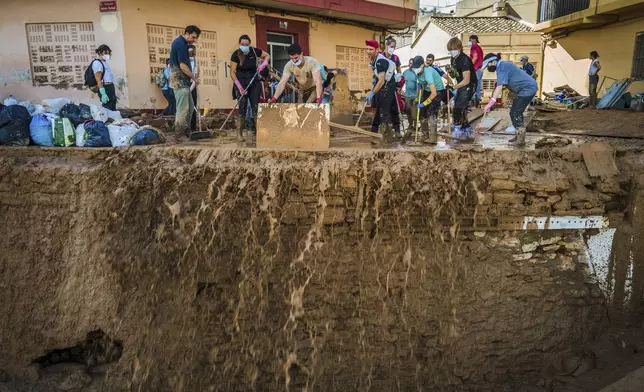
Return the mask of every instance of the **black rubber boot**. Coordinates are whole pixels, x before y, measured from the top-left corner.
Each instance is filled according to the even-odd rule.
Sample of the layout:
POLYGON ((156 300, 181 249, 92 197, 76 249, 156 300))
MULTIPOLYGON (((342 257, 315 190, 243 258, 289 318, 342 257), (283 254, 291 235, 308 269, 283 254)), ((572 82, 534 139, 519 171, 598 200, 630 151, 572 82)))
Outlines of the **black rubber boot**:
POLYGON ((236 128, 237 138, 238 142, 242 142, 245 140, 243 135, 243 131, 245 127, 245 117, 238 117, 236 121, 236 128))

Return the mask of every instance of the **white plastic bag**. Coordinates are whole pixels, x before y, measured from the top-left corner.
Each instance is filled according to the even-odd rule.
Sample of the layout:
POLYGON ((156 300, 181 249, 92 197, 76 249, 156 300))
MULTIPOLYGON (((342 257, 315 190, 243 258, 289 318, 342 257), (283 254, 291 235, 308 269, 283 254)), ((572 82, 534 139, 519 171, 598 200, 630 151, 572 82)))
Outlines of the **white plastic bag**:
POLYGON ((82 147, 84 146, 87 135, 84 126, 84 124, 79 124, 75 131, 75 145, 78 147, 82 147))
POLYGON ((138 125, 130 120, 125 120, 117 121, 112 124, 108 125, 108 129, 111 142, 113 147, 122 147, 126 146, 129 140, 138 130, 138 125))
POLYGON ((109 118, 105 108, 97 106, 98 105, 90 105, 91 113, 92 116, 95 121, 98 121, 107 122, 109 118))
POLYGON ((42 101, 42 105, 47 112, 55 114, 59 114, 61 110, 64 105, 72 103, 71 99, 63 98, 58 98, 54 99, 46 99, 42 101))
POLYGON ((17 104, 24 107, 28 110, 28 111, 31 116, 34 116, 35 112, 35 106, 29 101, 23 101, 17 104))
POLYGON ((14 95, 10 95, 9 97, 5 99, 3 103, 5 107, 6 106, 17 105, 18 103, 18 101, 12 96, 14 95))
POLYGON ((120 112, 118 111, 113 111, 104 108, 104 109, 107 114, 109 119, 111 119, 115 121, 119 121, 123 120, 123 119, 120 112))
POLYGON ((36 104, 37 105, 33 105, 34 109, 34 113, 31 115, 34 116, 42 114, 48 114, 42 105, 36 104))

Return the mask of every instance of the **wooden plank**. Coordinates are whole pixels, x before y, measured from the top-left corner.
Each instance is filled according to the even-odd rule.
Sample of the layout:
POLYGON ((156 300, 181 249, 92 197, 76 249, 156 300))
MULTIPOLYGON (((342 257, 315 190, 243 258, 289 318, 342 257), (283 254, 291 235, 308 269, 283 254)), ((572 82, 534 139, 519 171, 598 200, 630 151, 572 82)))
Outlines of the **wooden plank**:
POLYGON ((328 104, 322 105, 313 104, 261 103, 258 110, 256 144, 258 148, 295 148, 316 150, 321 149, 328 149, 330 144, 330 130, 329 125, 330 109, 328 104))
POLYGON ((484 117, 480 122, 476 128, 479 132, 484 133, 482 132, 487 132, 496 126, 497 122, 498 124, 501 119, 500 118, 492 117, 484 117))
POLYGON ((582 147, 582 154, 587 168, 591 177, 599 177, 603 178, 615 176, 619 174, 617 167, 614 160, 614 154, 609 144, 605 142, 586 143, 582 147))
POLYGON ((329 125, 330 127, 359 134, 366 136, 368 136, 382 139, 383 138, 381 134, 368 131, 362 129, 354 126, 349 126, 341 124, 330 122, 329 125))

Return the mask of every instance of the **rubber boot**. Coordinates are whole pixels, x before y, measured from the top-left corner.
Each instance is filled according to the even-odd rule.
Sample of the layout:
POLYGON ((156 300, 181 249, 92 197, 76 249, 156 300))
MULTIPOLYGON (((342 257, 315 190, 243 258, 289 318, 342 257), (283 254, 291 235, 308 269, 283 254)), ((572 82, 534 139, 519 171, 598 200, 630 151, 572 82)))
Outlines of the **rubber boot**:
POLYGON ((430 129, 429 120, 428 118, 425 118, 421 120, 420 133, 421 131, 421 139, 419 140, 424 140, 428 138, 430 133, 430 129))
POLYGON ((393 142, 394 132, 392 128, 389 124, 381 124, 379 128, 379 133, 383 136, 383 140, 385 143, 389 143, 393 142))
POLYGON ((237 119, 236 128, 237 138, 238 142, 242 142, 245 140, 243 135, 243 131, 245 127, 245 117, 238 117, 237 119))
POLYGON ((518 147, 522 147, 526 144, 525 140, 526 134, 526 128, 524 127, 520 127, 516 129, 516 133, 514 138, 512 138, 508 143, 518 147))
POLYGON ((429 134, 428 138, 424 141, 424 143, 433 145, 437 144, 438 140, 438 122, 436 117, 432 117, 428 120, 429 122, 429 134))

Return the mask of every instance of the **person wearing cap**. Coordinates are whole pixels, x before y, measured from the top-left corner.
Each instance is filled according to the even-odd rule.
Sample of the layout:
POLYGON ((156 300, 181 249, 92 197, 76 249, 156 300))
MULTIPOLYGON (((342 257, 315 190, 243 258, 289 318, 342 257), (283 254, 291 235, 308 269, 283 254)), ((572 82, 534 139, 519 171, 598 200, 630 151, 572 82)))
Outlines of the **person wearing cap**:
POLYGON ((463 53, 463 44, 459 38, 454 37, 448 41, 447 48, 452 58, 451 60, 450 71, 457 82, 453 87, 457 91, 454 100, 454 108, 453 113, 454 129, 451 136, 458 138, 469 139, 474 139, 474 129, 471 127, 467 118, 467 109, 478 85, 478 81, 471 58, 463 53))
POLYGON ((403 78, 405 82, 404 88, 405 104, 405 111, 409 119, 409 125, 408 130, 414 130, 416 126, 415 124, 416 120, 417 112, 418 108, 416 107, 417 103, 417 75, 412 70, 413 58, 409 60, 409 64, 408 68, 403 73, 403 78))
POLYGON ((323 83, 327 76, 323 65, 314 58, 310 56, 304 56, 303 51, 299 44, 292 44, 287 48, 287 52, 291 60, 285 65, 283 73, 274 95, 269 101, 274 104, 283 92, 292 74, 302 92, 302 101, 305 103, 317 102, 319 104, 324 103, 323 100, 325 96, 323 83))
POLYGON ((532 101, 538 89, 536 81, 530 76, 516 65, 509 61, 503 61, 500 54, 489 54, 484 57, 483 65, 489 72, 497 74, 497 85, 488 104, 485 106, 485 114, 489 113, 494 107, 497 101, 502 95, 502 90, 504 86, 514 93, 517 97, 513 100, 510 112, 510 118, 513 126, 516 130, 516 136, 510 140, 510 143, 519 146, 525 145, 525 137, 526 129, 524 125, 524 117, 523 113, 532 101))
POLYGON ((375 98, 376 108, 376 112, 372 125, 372 132, 379 132, 383 137, 384 141, 389 142, 393 139, 393 131, 390 124, 393 120, 393 122, 396 133, 400 133, 400 119, 395 96, 396 84, 395 78, 396 68, 396 64, 377 51, 379 48, 379 42, 375 40, 365 40, 366 49, 366 53, 369 59, 372 70, 377 81, 372 90, 367 94, 367 100, 375 98))
POLYGON ((422 121, 421 126, 422 131, 428 138, 425 142, 429 144, 437 144, 437 122, 438 110, 442 101, 444 100, 446 91, 443 81, 439 73, 432 66, 426 66, 425 62, 421 56, 416 56, 413 61, 412 70, 417 76, 419 88, 422 88, 422 95, 417 107, 421 112, 422 121))
POLYGON ((483 68, 482 69, 483 55, 483 51, 480 45, 479 39, 477 35, 470 35, 468 44, 471 48, 470 51, 470 57, 474 66, 478 83, 476 91, 474 97, 475 103, 475 107, 479 106, 481 100, 483 68))
POLYGON ((522 66, 521 69, 529 75, 529 76, 533 76, 535 69, 533 64, 529 63, 529 58, 527 55, 523 55, 520 59, 520 62, 522 66))

